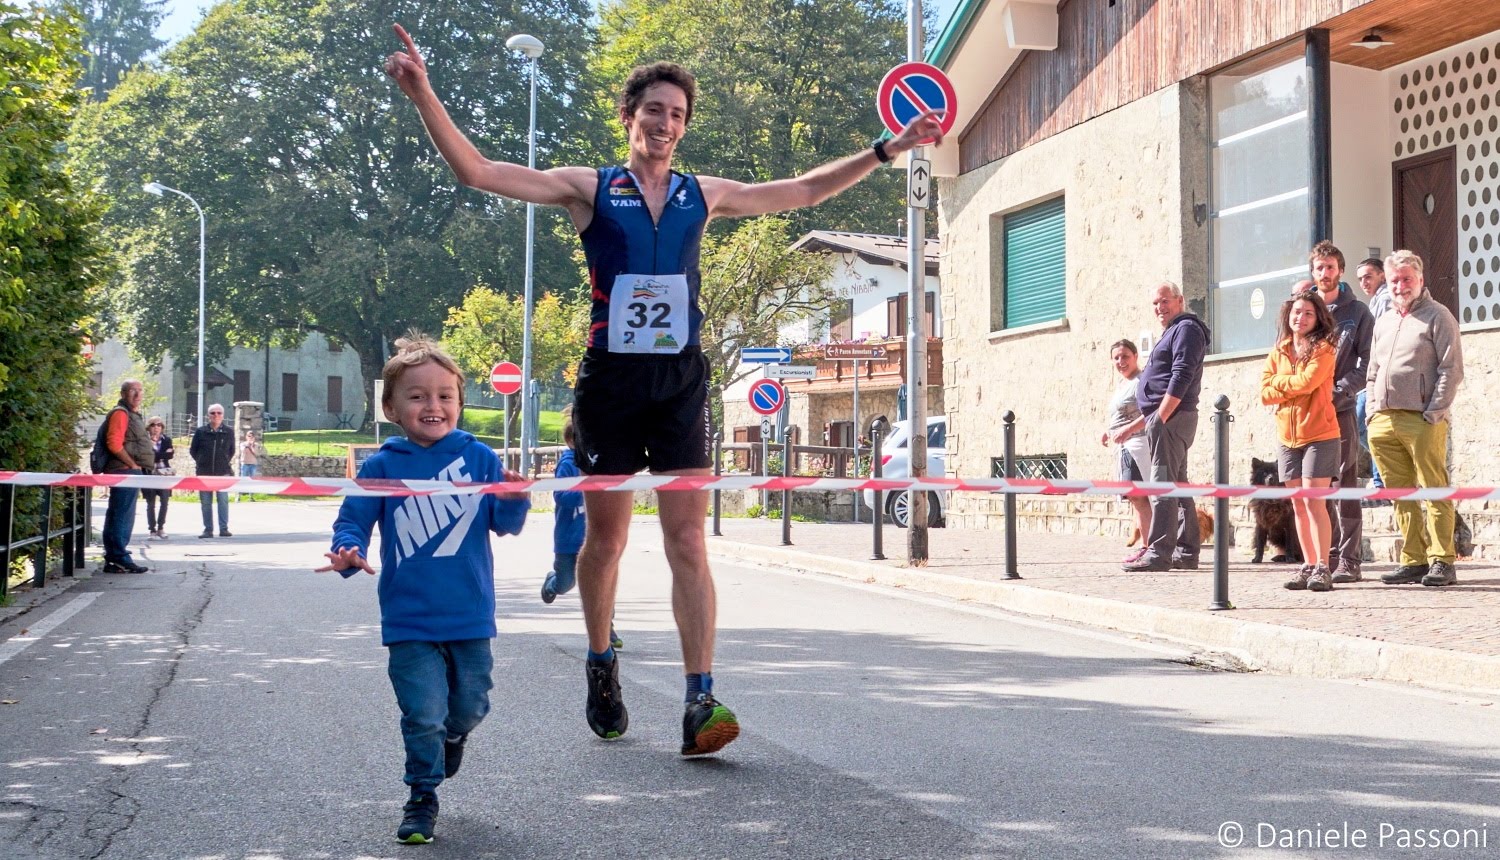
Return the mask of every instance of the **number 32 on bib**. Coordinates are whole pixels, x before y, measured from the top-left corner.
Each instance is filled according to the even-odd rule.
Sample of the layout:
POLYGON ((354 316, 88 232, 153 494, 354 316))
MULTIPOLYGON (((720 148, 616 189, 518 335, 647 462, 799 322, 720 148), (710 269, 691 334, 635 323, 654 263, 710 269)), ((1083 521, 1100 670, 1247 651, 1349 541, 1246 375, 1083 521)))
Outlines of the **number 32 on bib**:
POLYGON ((622 274, 617 277, 612 288, 610 298, 608 350, 615 353, 675 354, 686 346, 688 334, 689 293, 686 275, 646 275, 622 274))

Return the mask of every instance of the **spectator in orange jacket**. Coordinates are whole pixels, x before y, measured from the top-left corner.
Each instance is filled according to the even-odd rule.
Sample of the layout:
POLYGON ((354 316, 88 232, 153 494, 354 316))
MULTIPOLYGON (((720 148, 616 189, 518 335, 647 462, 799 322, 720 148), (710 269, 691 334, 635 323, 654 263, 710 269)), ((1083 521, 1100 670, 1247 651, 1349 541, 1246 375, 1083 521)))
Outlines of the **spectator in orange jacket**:
MULTIPOLYGON (((1280 444, 1279 455, 1280 478, 1289 486, 1328 487, 1340 471, 1340 430, 1333 400, 1337 334, 1334 319, 1314 288, 1299 290, 1282 305, 1279 321, 1280 338, 1266 359, 1261 382, 1261 401, 1275 407, 1280 444)), ((1326 503, 1317 499, 1293 499, 1298 534, 1305 563, 1284 587, 1294 590, 1331 591, 1333 576, 1328 566, 1332 530, 1326 503)))

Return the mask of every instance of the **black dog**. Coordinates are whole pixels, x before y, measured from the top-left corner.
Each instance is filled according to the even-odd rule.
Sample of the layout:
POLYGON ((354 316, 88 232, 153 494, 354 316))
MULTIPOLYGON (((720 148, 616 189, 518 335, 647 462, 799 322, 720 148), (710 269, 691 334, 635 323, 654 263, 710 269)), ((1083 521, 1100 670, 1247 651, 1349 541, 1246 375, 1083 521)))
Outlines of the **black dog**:
MULTIPOLYGON (((1301 563, 1303 558, 1296 532, 1292 501, 1285 499, 1252 499, 1248 505, 1255 524, 1252 544, 1253 554, 1252 563, 1262 563, 1268 542, 1280 551, 1270 559, 1276 563, 1301 563)), ((1278 463, 1252 458, 1251 483, 1257 486, 1285 486, 1279 478, 1278 463)))

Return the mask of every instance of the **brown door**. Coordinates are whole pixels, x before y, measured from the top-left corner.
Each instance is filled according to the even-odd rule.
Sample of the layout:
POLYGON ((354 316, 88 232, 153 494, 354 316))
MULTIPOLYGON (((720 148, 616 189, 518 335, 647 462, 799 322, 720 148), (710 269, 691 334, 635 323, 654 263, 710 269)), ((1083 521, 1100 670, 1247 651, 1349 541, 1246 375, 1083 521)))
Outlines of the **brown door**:
POLYGON ((1459 297, 1457 281, 1458 256, 1456 152, 1454 146, 1393 163, 1394 225, 1395 249, 1410 249, 1422 258, 1425 286, 1434 298, 1446 306, 1457 318, 1459 314, 1459 297))

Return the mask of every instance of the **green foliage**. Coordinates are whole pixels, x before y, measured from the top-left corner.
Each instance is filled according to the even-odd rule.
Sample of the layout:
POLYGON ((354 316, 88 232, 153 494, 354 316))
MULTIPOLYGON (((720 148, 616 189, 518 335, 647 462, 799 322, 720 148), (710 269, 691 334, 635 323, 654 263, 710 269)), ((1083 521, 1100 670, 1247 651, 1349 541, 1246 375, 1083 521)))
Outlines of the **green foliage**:
POLYGON ((94 99, 103 99, 127 70, 142 62, 165 43, 155 37, 155 32, 162 19, 165 0, 61 0, 47 5, 59 12, 72 7, 81 17, 85 71, 80 85, 91 90, 94 99))
MULTIPOLYGON (((607 128, 584 96, 594 90, 585 58, 594 41, 587 0, 229 0, 213 8, 196 32, 164 53, 157 68, 133 71, 84 117, 71 143, 71 157, 113 194, 109 236, 128 264, 112 293, 134 349, 153 363, 169 349, 180 363, 196 360, 198 223, 185 200, 144 195, 140 183, 151 179, 192 194, 207 212, 208 357, 218 359, 232 346, 295 345, 308 330, 320 332, 357 350, 365 379, 377 378, 388 346, 412 327, 433 333, 474 283, 489 283, 502 293, 519 293, 523 276, 525 206, 460 188, 426 136, 416 111, 379 68, 384 56, 399 47, 389 24, 401 20, 428 56, 432 79, 454 119, 489 157, 525 163, 529 102, 526 60, 503 46, 507 33, 534 32, 548 43, 538 95, 539 163, 574 157, 607 128)), ((572 240, 562 243, 552 228, 559 211, 538 212, 537 281, 552 284, 578 284, 572 240)))
MULTIPOLYGON (((71 20, 37 9, 23 10, 13 4, 0 1, 0 468, 36 471, 76 471, 79 463, 77 425, 94 409, 86 394, 88 375, 81 353, 84 334, 94 316, 108 261, 98 238, 101 204, 94 196, 80 189, 56 156, 84 95, 75 87, 80 73, 78 30, 71 20)), ((23 502, 18 502, 18 518, 29 514, 23 502)))
MULTIPOLYGON (((524 298, 518 295, 504 296, 483 284, 466 294, 460 307, 450 308, 443 330, 443 344, 462 369, 476 381, 487 384, 495 362, 505 359, 520 363, 523 351, 524 298)), ((585 295, 544 292, 534 302, 532 321, 532 366, 534 378, 545 380, 561 380, 571 386, 576 380, 577 365, 584 349, 589 323, 589 303, 585 295)))
MULTIPOLYGON (((698 96, 689 130, 676 151, 684 169, 744 181, 763 181, 794 176, 826 162, 860 151, 883 129, 872 103, 883 72, 906 58, 905 6, 891 0, 609 0, 601 5, 601 43, 597 61, 599 77, 609 87, 598 94, 601 105, 612 109, 619 89, 633 65, 660 60, 677 61, 697 76, 698 96)), ((817 207, 789 214, 794 236, 811 229, 891 232, 904 213, 903 175, 887 169, 817 207)), ((617 131, 616 150, 625 153, 623 133, 617 131)))
MULTIPOLYGON (((504 410, 475 407, 467 407, 464 411, 460 427, 478 436, 487 436, 497 438, 504 442, 504 410)), ((561 434, 562 418, 561 413, 553 411, 542 411, 538 416, 538 443, 542 445, 561 444, 561 434)), ((516 445, 518 441, 513 427, 511 444, 516 445)))

